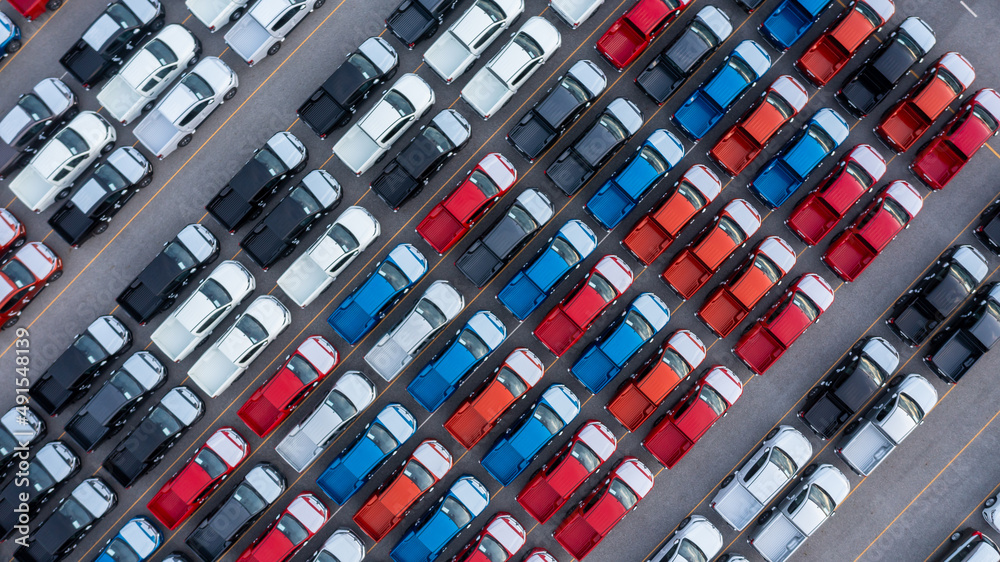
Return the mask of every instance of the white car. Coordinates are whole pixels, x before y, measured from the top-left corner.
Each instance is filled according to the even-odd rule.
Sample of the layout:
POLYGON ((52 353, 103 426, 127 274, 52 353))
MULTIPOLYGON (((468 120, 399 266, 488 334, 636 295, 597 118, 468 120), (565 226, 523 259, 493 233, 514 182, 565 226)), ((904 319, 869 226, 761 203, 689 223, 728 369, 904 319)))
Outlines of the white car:
POLYGON ((604 0, 549 0, 549 7, 568 25, 573 29, 579 28, 604 2, 604 0))
POLYGON ((175 85, 134 129, 134 134, 141 144, 158 158, 163 159, 177 148, 183 147, 190 143, 197 128, 216 108, 235 96, 238 88, 238 77, 232 69, 217 57, 207 57, 202 60, 175 85))
POLYGON ((400 138, 413 124, 427 113, 435 102, 434 90, 417 74, 409 73, 401 76, 387 91, 371 110, 349 129, 333 147, 333 152, 351 171, 360 176, 385 155, 394 142, 400 138))
POLYGON ((151 336, 152 343, 156 344, 163 354, 174 362, 179 362, 185 358, 210 335, 215 328, 255 289, 255 278, 243 265, 236 261, 227 260, 221 263, 203 280, 195 291, 163 321, 151 336))
POLYGON ((192 15, 207 27, 212 34, 227 23, 239 20, 243 14, 248 0, 186 0, 185 5, 192 15))
POLYGON ((353 206, 348 208, 327 228, 326 232, 307 249, 305 253, 298 257, 279 278, 277 284, 291 300, 301 307, 309 305, 349 266, 360 253, 369 247, 380 234, 380 224, 367 210, 359 206, 353 206))
POLYGON ((498 37, 520 16, 524 9, 524 0, 478 0, 427 49, 423 57, 424 62, 448 84, 465 72, 498 37))
POLYGON ((703 560, 714 560, 723 548, 724 542, 721 532, 705 517, 698 515, 693 515, 682 521, 675 532, 669 537, 662 548, 651 558, 646 562, 685 562, 703 560))
POLYGON ((311 562, 362 562, 366 554, 364 543, 350 530, 346 528, 339 528, 331 535, 313 557, 311 562))
POLYGON ((323 5, 326 0, 258 0, 246 13, 246 17, 240 18, 224 36, 227 45, 251 67, 265 57, 276 54, 287 35, 310 13, 323 5))
POLYGON ((200 42, 187 28, 178 24, 172 24, 163 28, 157 35, 134 54, 103 87, 96 99, 112 116, 126 126, 142 112, 147 112, 153 108, 154 100, 187 68, 197 63, 201 52, 200 42))
POLYGON ((48 208, 56 199, 68 196, 75 181, 103 154, 110 152, 114 147, 116 139, 116 130, 105 118, 92 111, 84 111, 79 114, 42 146, 21 172, 11 180, 9 187, 19 200, 35 212, 40 212, 48 208))
POLYGON ((486 120, 494 114, 515 95, 518 90, 553 54, 561 45, 561 38, 557 29, 547 20, 539 15, 527 20, 508 43, 482 68, 474 75, 462 90, 461 97, 486 120))

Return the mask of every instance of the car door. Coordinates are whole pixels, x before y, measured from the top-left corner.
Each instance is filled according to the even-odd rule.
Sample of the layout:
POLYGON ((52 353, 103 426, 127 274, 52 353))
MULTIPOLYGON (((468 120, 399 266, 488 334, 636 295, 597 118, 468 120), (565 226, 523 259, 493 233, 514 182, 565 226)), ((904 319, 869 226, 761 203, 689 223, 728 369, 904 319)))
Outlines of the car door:
POLYGON ((300 1, 292 4, 275 22, 271 27, 270 31, 279 37, 283 37, 288 34, 295 25, 304 18, 307 12, 305 9, 305 0, 300 1))

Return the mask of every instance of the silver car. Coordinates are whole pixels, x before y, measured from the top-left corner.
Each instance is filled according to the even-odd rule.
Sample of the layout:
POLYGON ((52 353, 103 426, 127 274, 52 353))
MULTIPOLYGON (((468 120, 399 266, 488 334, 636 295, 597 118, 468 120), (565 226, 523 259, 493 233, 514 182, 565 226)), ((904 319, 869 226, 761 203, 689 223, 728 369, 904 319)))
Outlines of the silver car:
POLYGON ((244 13, 248 0, 186 0, 185 5, 191 14, 202 23, 213 33, 217 31, 227 23, 239 20, 244 13))
POLYGON ((524 11, 524 0, 478 0, 428 48, 423 57, 425 64, 448 84, 463 74, 481 55, 524 11))
POLYGON ((251 66, 268 56, 276 54, 287 35, 310 13, 323 5, 326 0, 258 0, 246 13, 246 17, 240 18, 225 35, 225 42, 239 56, 251 66))
POLYGON ((719 530, 703 516, 695 515, 684 519, 676 530, 667 540, 662 548, 651 558, 646 562, 684 562, 712 560, 718 555, 723 546, 723 537, 719 530))

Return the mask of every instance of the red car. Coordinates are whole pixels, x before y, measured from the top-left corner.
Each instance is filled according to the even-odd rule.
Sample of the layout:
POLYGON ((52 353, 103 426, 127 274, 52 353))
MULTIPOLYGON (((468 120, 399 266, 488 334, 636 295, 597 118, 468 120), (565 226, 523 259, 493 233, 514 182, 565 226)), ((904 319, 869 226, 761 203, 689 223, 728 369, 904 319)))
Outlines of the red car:
POLYGON ((526 541, 527 536, 522 526, 511 514, 504 512, 498 512, 482 529, 456 556, 452 558, 450 562, 507 562, 522 548, 526 541))
POLYGON ((857 279, 873 261, 900 232, 905 229, 921 210, 923 201, 919 193, 908 182, 897 180, 888 185, 857 219, 838 237, 834 240, 821 258, 828 267, 839 277, 846 282, 851 282, 857 279))
POLYGON ((298 495, 288 506, 270 525, 238 558, 236 562, 283 562, 289 559, 310 539, 315 535, 326 522, 329 516, 326 506, 312 493, 305 492, 298 495))
POLYGON ((26 228, 10 211, 4 208, 0 208, 0 258, 6 257, 9 252, 22 246, 26 240, 26 228))
POLYGON ((558 451, 540 470, 535 473, 516 498, 518 502, 534 519, 543 525, 557 511, 563 507, 570 497, 616 450, 617 441, 613 433, 599 421, 590 420, 577 431, 569 442, 558 451))
POLYGON ((0 266, 0 329, 8 329, 17 323, 22 312, 27 306, 49 283, 62 277, 62 261, 54 252, 41 242, 31 242, 21 247, 0 266))
POLYGON ((630 287, 633 281, 633 273, 624 261, 614 255, 605 255, 593 268, 544 318, 534 332, 537 339, 559 358, 579 340, 596 319, 630 287))
POLYGON ((807 245, 812 246, 820 242, 844 217, 849 209, 882 178, 886 170, 886 161, 871 145, 859 144, 842 157, 838 163, 814 189, 796 205, 785 223, 794 234, 807 245))
POLYGON ((458 242, 493 206, 510 188, 517 181, 517 173, 513 165, 500 153, 489 153, 479 162, 466 179, 462 182, 443 200, 434 207, 429 212, 416 228, 417 233, 440 254, 444 253, 458 242))
POLYGON ((10 5, 30 22, 46 11, 55 11, 63 4, 63 0, 10 0, 10 5))
POLYGON ((596 43, 597 50, 613 66, 619 71, 639 57, 649 45, 654 37, 679 15, 694 0, 639 0, 636 4, 611 25, 596 43))
POLYGON ((920 150, 910 166, 911 171, 933 190, 941 189, 956 175, 989 138, 997 134, 1000 121, 1000 95, 994 89, 986 88, 977 92, 975 96, 963 105, 947 125, 920 150))
POLYGON ((827 310, 834 300, 834 292, 827 282, 816 273, 807 273, 794 282, 764 315, 743 334, 731 351, 757 375, 763 375, 807 329, 827 310))
POLYGON ((190 516, 209 496, 249 455, 250 448, 242 437, 233 428, 224 427, 215 431, 206 442, 172 478, 166 482, 152 499, 147 504, 148 511, 169 530, 173 530, 190 516))
POLYGON ((665 195, 661 203, 639 220, 624 238, 622 244, 640 261, 646 265, 651 264, 668 248, 681 232, 693 219, 695 215, 705 210, 711 204, 721 191, 721 183, 717 176, 704 165, 697 164, 690 167, 665 195))
POLYGON ((893 0, 854 0, 823 33, 806 50, 795 63, 795 67, 808 79, 819 87, 826 85, 858 51, 862 45, 892 17, 895 11, 893 0))
POLYGON ((625 457, 620 461, 603 482, 599 485, 560 523, 553 536, 568 553, 578 560, 584 559, 610 532, 628 513, 637 507, 639 502, 652 488, 654 482, 653 475, 641 461, 634 457, 625 457))
POLYGON ((760 97, 717 142, 709 152, 710 158, 731 176, 738 176, 760 153, 781 128, 792 120, 807 103, 809 96, 800 82, 787 75, 782 75, 776 79, 760 97))
POLYGON ((722 418, 741 395, 743 386, 739 378, 729 369, 719 364, 711 368, 677 403, 664 417, 655 424, 643 441, 643 446, 662 464, 668 469, 673 468, 717 421, 722 418))
POLYGON ((539 547, 534 549, 528 553, 522 562, 558 562, 558 560, 547 551, 544 549, 539 547))
POLYGON ((743 199, 734 199, 721 209, 715 219, 702 230, 693 240, 672 259, 662 274, 663 280, 685 301, 703 287, 726 259, 756 233, 761 223, 761 218, 752 205, 743 199))
POLYGON ((264 437, 280 425, 326 376, 332 372, 339 362, 338 352, 326 339, 318 335, 313 335, 304 340, 272 377, 258 387, 238 411, 238 415, 257 436, 264 437))
POLYGON ((356 524, 369 536, 377 542, 384 538, 407 514, 410 508, 442 478, 452 466, 452 455, 437 441, 428 439, 419 444, 410 457, 399 466, 369 497, 353 517, 356 524))
POLYGON ((451 416, 444 424, 445 429, 466 449, 470 449, 492 430, 502 415, 518 400, 524 397, 527 391, 537 384, 544 374, 544 368, 538 357, 526 348, 521 347, 513 350, 489 378, 485 381, 467 398, 462 402, 451 416))

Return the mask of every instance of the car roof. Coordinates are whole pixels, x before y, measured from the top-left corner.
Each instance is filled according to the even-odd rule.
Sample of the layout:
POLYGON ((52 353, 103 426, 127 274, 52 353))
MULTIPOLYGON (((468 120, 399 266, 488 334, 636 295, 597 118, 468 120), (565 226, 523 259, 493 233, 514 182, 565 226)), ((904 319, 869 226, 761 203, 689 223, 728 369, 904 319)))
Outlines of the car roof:
POLYGON ((508 365, 529 387, 533 387, 542 377, 544 373, 544 368, 540 360, 529 348, 520 347, 515 349, 504 359, 504 363, 508 365))
POLYGON ((730 406, 736 402, 742 394, 743 386, 739 378, 729 369, 721 365, 714 365, 704 377, 705 382, 720 394, 730 406))
POLYGON ((797 257, 794 251, 788 243, 779 236, 770 236, 763 239, 757 246, 762 254, 766 256, 780 268, 783 274, 787 274, 795 265, 797 257))
POLYGON ((611 283, 620 294, 625 292, 631 285, 634 279, 632 271, 622 259, 614 255, 606 255, 593 267, 597 272, 611 283))
POLYGON ((962 84, 963 88, 968 88, 975 79, 976 74, 973 66, 966 58, 956 51, 948 51, 938 59, 937 65, 946 69, 962 84))
POLYGON ((580 440, 597 455, 602 462, 606 461, 615 451, 617 447, 617 440, 612 432, 602 423, 596 420, 589 420, 576 432, 580 440))
POLYGON ((611 478, 617 478, 623 481, 641 499, 652 489, 654 481, 654 476, 645 464, 635 457, 625 457, 615 469, 611 475, 611 478))
POLYGON ((720 215, 724 213, 728 214, 740 227, 744 232, 748 238, 754 234, 760 226, 761 222, 761 218, 756 210, 750 203, 743 199, 733 199, 720 211, 720 215))
POLYGON ((843 159, 852 159, 856 162, 872 177, 875 182, 879 181, 886 171, 886 163, 883 157, 875 148, 868 144, 857 144, 843 159))
POLYGON ((885 192, 886 196, 890 197, 899 203, 910 216, 912 218, 916 216, 922 208, 923 200, 920 195, 912 185, 905 181, 901 180, 895 180, 886 188, 885 192))
POLYGON ((261 295, 256 298, 247 308, 244 314, 249 315, 258 320, 271 337, 275 336, 286 328, 290 322, 290 315, 286 307, 276 298, 270 295, 261 295))
POLYGON ((579 400, 576 396, 569 388, 564 385, 556 383, 549 386, 540 397, 539 403, 543 402, 550 406, 561 419, 567 424, 571 422, 580 411, 580 404, 579 400))
POLYGON ((918 47, 923 50, 923 55, 925 55, 932 49, 936 42, 936 36, 933 30, 925 21, 916 16, 912 16, 905 19, 900 25, 898 31, 904 33, 914 40, 918 47))
POLYGON ((651 145, 660 155, 666 159, 671 169, 678 164, 685 155, 685 148, 681 141, 674 135, 665 129, 657 129, 650 134, 644 142, 644 145, 651 145))
POLYGON ((341 528, 334 531, 321 547, 321 551, 326 551, 335 554, 341 562, 361 562, 366 554, 364 543, 349 529, 345 528, 341 528))
POLYGON ((798 290, 802 292, 823 311, 827 310, 834 300, 834 292, 828 283, 819 275, 815 273, 807 273, 799 278, 789 291, 798 290))
POLYGON ((415 450, 412 455, 419 463, 425 467, 438 479, 442 478, 452 466, 453 462, 452 456, 448 450, 440 443, 435 440, 429 439, 421 442, 415 450))
POLYGON ((88 326, 86 331, 92 335, 100 344, 100 345, 113 354, 122 349, 128 340, 130 333, 128 329, 116 317, 109 315, 105 315, 98 318, 88 326))
POLYGON ((850 132, 850 128, 844 119, 836 111, 831 108, 822 108, 813 115, 811 120, 823 129, 833 139, 837 146, 844 142, 850 132))
POLYGON ((804 86, 800 82, 790 75, 781 75, 770 85, 769 89, 773 90, 784 100, 792 106, 797 114, 806 104, 809 98, 808 94, 804 86))
POLYGON ((296 349, 296 352, 301 355, 321 373, 329 373, 337 364, 339 356, 335 348, 324 338, 318 335, 314 335, 303 340, 296 349))
POLYGON ((650 292, 639 294, 633 301, 628 308, 634 309, 647 320, 654 330, 654 333, 662 329, 670 320, 670 311, 666 304, 655 294, 650 292))
POLYGON ((677 351, 692 368, 696 368, 705 359, 707 352, 703 343, 697 335, 690 331, 682 329, 675 332, 668 338, 667 342, 670 347, 677 351))
POLYGON ((204 226, 198 223, 193 223, 186 226, 179 231, 176 237, 187 250, 190 251, 199 262, 203 262, 219 249, 219 244, 217 238, 204 226))
POLYGON ((68 446, 61 441, 56 440, 45 444, 35 453, 33 461, 38 461, 52 477, 57 482, 61 482, 69 477, 80 464, 80 459, 68 446))
POLYGON ((163 407, 167 410, 186 427, 191 425, 200 417, 204 410, 204 404, 200 398, 193 392, 185 386, 178 386, 173 388, 160 398, 158 405, 163 407))
POLYGON ((158 386, 164 379, 166 375, 166 370, 162 363, 149 351, 142 350, 134 353, 125 360, 119 369, 125 371, 147 391, 152 390, 158 386))
MULTIPOLYGON (((721 533, 705 516, 693 515, 687 525, 682 529, 676 531, 675 536, 679 538, 682 537, 686 538, 697 545, 702 552, 711 559, 722 549, 724 541, 721 533)), ((669 548, 669 544, 663 548, 669 548)))

